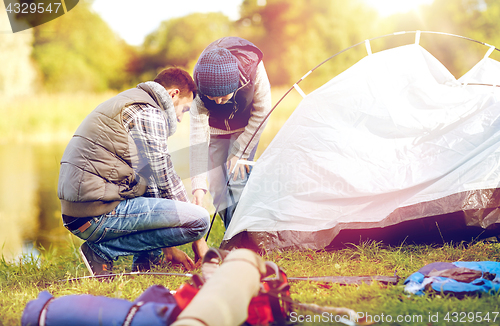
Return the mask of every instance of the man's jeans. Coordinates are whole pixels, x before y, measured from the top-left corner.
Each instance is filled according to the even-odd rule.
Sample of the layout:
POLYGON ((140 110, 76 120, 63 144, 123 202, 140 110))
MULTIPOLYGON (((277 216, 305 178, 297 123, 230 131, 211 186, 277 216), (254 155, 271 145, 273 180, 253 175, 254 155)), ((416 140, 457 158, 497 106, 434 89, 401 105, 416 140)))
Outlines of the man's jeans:
POLYGON ((134 255, 134 262, 144 258, 153 259, 161 254, 161 248, 170 247, 181 245, 200 239, 206 233, 209 223, 209 214, 204 208, 190 203, 159 198, 138 197, 133 199, 122 201, 112 212, 96 217, 90 221, 91 226, 83 232, 76 230, 72 231, 73 234, 86 241, 90 248, 101 257, 109 261, 115 260, 120 256, 134 255))
MULTIPOLYGON (((235 182, 232 177, 225 192, 223 193, 227 183, 228 173, 227 169, 225 165, 231 152, 232 147, 240 133, 225 135, 211 135, 209 147, 209 170, 208 174, 209 186, 209 190, 212 195, 214 205, 217 209, 218 204, 218 212, 224 222, 225 229, 227 229, 247 181, 249 176, 246 172, 242 179, 240 174, 235 182)), ((255 155, 258 143, 249 155, 248 160, 252 161, 255 155)), ((246 146, 246 144, 240 144, 240 146, 246 146)))

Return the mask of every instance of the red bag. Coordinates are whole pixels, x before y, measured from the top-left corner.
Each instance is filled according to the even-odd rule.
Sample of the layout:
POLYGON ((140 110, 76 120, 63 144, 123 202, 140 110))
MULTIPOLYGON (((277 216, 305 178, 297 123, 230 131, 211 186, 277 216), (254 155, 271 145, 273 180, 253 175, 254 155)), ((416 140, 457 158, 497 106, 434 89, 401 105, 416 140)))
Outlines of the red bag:
MULTIPOLYGON (((251 325, 268 325, 275 322, 279 325, 285 324, 290 308, 290 297, 289 286, 286 275, 275 263, 267 261, 266 264, 267 269, 266 278, 262 279, 260 292, 257 296, 251 299, 248 309, 248 318, 246 322, 251 325), (276 275, 273 277, 269 276, 276 275)), ((192 279, 192 283, 186 283, 180 286, 174 296, 180 309, 183 310, 191 301, 198 292, 203 284, 203 278, 198 275, 193 275, 192 279)), ((221 261, 228 254, 220 250, 211 248, 204 258, 204 263, 213 263, 211 260, 215 258, 221 261)))

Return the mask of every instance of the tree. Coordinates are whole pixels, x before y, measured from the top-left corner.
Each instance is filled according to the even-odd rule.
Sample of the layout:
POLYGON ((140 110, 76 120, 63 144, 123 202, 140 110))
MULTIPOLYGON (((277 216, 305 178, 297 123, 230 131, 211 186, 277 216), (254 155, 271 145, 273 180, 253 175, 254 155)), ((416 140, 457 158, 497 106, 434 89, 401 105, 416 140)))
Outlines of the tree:
POLYGON ((101 91, 109 89, 120 89, 129 79, 125 70, 131 51, 130 47, 114 33, 102 19, 90 9, 90 3, 81 2, 75 8, 59 18, 34 28, 33 56, 40 70, 45 88, 51 91, 73 91, 77 90, 94 91, 101 91))
POLYGON ((199 56, 206 46, 216 39, 233 34, 233 30, 232 23, 227 16, 221 13, 196 13, 190 15, 162 22, 160 26, 157 30, 146 37, 141 51, 135 61, 130 68, 132 73, 147 79, 153 78, 157 72, 167 66, 177 66, 192 71, 199 56))
MULTIPOLYGON (((420 11, 394 16, 389 19, 393 22, 394 30, 417 30, 443 32, 463 36, 491 44, 500 44, 500 37, 497 32, 500 27, 500 22, 498 18, 500 14, 500 2, 493 0, 434 0, 433 4, 423 7, 420 11)), ((424 35, 421 40, 421 44, 438 59, 458 78, 471 69, 484 55, 488 49, 476 43, 457 38, 438 35, 424 35)))
MULTIPOLYGON (((296 81, 312 68, 335 53, 372 35, 376 29, 374 25, 377 17, 375 12, 360 1, 348 1, 334 0, 328 1, 318 0, 302 1, 268 0, 265 6, 259 6, 257 0, 244 0, 241 9, 240 30, 259 47, 263 50, 265 65, 273 85, 289 85, 296 81), (249 29, 257 31, 252 35, 249 29)), ((362 49, 355 49, 344 56, 338 58, 330 68, 319 70, 315 75, 307 78, 312 82, 311 87, 316 87, 351 65, 367 52, 362 49)))

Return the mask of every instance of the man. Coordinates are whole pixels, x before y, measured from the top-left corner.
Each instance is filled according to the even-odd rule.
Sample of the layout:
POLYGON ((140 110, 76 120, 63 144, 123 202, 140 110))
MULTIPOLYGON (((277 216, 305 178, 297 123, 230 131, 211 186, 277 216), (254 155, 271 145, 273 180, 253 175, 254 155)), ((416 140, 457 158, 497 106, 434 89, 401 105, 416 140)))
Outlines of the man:
POLYGON ((198 91, 191 110, 191 157, 190 162, 192 186, 195 204, 201 205, 207 189, 206 180, 206 171, 208 171, 209 189, 214 199, 214 205, 219 205, 219 213, 227 229, 250 172, 250 166, 236 163, 240 157, 245 160, 253 160, 260 136, 264 128, 257 129, 271 109, 271 95, 270 84, 262 60, 263 54, 255 45, 248 41, 237 37, 224 37, 210 44, 200 56, 194 70, 194 78, 198 91), (223 191, 228 181, 228 177, 234 170, 234 174, 225 193, 223 191))
POLYGON ((85 118, 66 148, 61 161, 58 189, 64 224, 73 234, 86 241, 80 248, 80 253, 87 267, 92 275, 110 274, 114 262, 119 256, 134 255, 132 270, 149 270, 151 263, 160 263, 162 250, 166 259, 184 265, 188 270, 193 268, 194 262, 182 251, 173 247, 191 242, 196 256, 202 257, 208 249, 203 237, 208 228, 209 216, 206 210, 189 202, 185 188, 173 167, 167 147, 167 138, 176 131, 177 122, 181 122, 184 113, 188 111, 196 91, 196 87, 189 73, 177 68, 168 68, 159 73, 155 80, 139 84, 136 88, 127 90, 101 104, 85 118))

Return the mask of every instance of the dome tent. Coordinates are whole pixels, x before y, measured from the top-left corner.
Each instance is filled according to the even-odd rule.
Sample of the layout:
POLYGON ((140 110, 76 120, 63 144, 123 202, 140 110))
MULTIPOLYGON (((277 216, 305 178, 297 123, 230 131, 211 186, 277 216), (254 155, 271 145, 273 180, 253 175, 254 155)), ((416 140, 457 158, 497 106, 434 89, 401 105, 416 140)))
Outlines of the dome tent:
POLYGON ((500 63, 488 57, 495 48, 491 46, 483 59, 458 80, 434 57, 417 43, 398 47, 371 54, 368 46, 368 55, 351 67, 305 97, 256 163, 222 243, 222 248, 238 247, 265 248, 321 249, 367 239, 392 243, 459 241, 498 235, 500 223, 500 86, 500 63))

